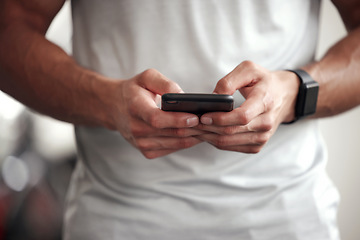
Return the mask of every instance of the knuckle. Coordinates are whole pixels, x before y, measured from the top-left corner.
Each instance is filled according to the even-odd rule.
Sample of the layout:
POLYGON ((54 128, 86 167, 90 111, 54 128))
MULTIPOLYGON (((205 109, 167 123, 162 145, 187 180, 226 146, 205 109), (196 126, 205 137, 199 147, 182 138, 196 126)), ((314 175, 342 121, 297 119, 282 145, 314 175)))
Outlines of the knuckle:
POLYGON ((162 128, 162 124, 161 119, 157 114, 151 114, 149 121, 149 124, 154 128, 158 129, 162 128))
POLYGON ((228 142, 226 136, 220 136, 215 140, 214 145, 219 148, 222 148, 228 145, 228 142))
POLYGON ((251 114, 249 110, 246 110, 239 113, 239 118, 240 124, 244 125, 248 125, 246 124, 250 123, 251 119, 251 114))
POLYGON ((270 116, 266 116, 268 117, 264 117, 262 124, 262 126, 261 130, 266 131, 271 131, 273 127, 275 124, 275 119, 272 117, 270 116))
POLYGON ((186 135, 186 129, 182 128, 174 128, 171 130, 173 135, 179 137, 185 137, 186 135))
POLYGON ((220 150, 229 150, 224 146, 217 146, 215 145, 216 148, 220 150))
POLYGON ((264 134, 260 134, 258 138, 258 142, 261 146, 262 145, 266 144, 269 140, 270 137, 268 133, 262 133, 264 134))
POLYGON ((153 81, 157 80, 158 84, 161 83, 161 88, 165 90, 165 92, 177 92, 181 91, 181 90, 180 86, 176 83, 166 78, 157 70, 153 68, 151 68, 142 72, 138 80, 140 83, 140 85, 144 87, 153 83, 153 81))
POLYGON ((151 151, 142 151, 142 155, 143 154, 145 158, 149 159, 153 159, 158 157, 158 155, 151 151))
POLYGON ((137 110, 138 112, 136 105, 132 100, 130 103, 129 101, 129 106, 128 111, 131 116, 136 116, 138 114, 137 110))
POLYGON ((223 130, 223 133, 226 135, 232 135, 237 133, 237 129, 236 126, 227 126, 229 127, 225 127, 223 130))
POLYGON ((272 124, 271 122, 265 122, 262 127, 263 132, 264 131, 268 131, 272 130, 273 125, 272 124))
MULTIPOLYGON (((139 97, 134 92, 133 96, 126 99, 127 103, 127 107, 126 111, 132 116, 135 116, 139 114, 139 105, 141 104, 140 101, 139 97)), ((129 91, 130 93, 130 90, 129 91)))
MULTIPOLYGON (((266 69, 263 68, 259 65, 258 65, 251 61, 247 60, 243 62, 238 67, 242 69, 247 71, 245 72, 251 73, 254 78, 255 76, 255 79, 260 79, 264 77, 267 72, 266 69)), ((253 80, 256 82, 258 81, 253 80)))
POLYGON ((249 146, 247 153, 252 154, 256 154, 260 152, 262 148, 262 146, 251 146, 250 148, 249 146))
POLYGON ((257 67, 257 66, 254 62, 247 60, 243 61, 241 64, 240 62, 240 67, 248 68, 252 69, 256 69, 257 67))
POLYGON ((141 130, 136 127, 137 126, 131 125, 130 126, 130 132, 132 136, 136 137, 141 136, 141 130))
POLYGON ((188 148, 193 146, 193 142, 191 138, 180 138, 178 142, 178 146, 181 148, 188 148))
POLYGON ((254 132, 254 130, 252 126, 249 126, 252 124, 247 124, 243 126, 243 131, 248 132, 254 132))
POLYGON ((263 107, 265 112, 266 112, 273 108, 274 106, 275 101, 273 97, 274 96, 272 96, 266 92, 264 92, 263 95, 264 95, 263 102, 263 107))
POLYGON ((268 96, 266 99, 266 104, 265 102, 266 106, 266 109, 272 109, 274 107, 275 103, 274 97, 272 96, 268 96))
POLYGON ((139 139, 135 141, 135 143, 136 147, 142 151, 148 150, 150 147, 149 145, 146 141, 140 140, 139 139))
POLYGON ((221 126, 226 125, 226 123, 228 116, 225 114, 219 114, 221 115, 216 115, 218 116, 214 117, 214 122, 215 120, 216 124, 221 126))
POLYGON ((218 84, 221 88, 222 91, 228 93, 228 92, 232 92, 233 90, 233 85, 230 79, 231 78, 225 77, 220 80, 219 80, 218 84))
POLYGON ((259 146, 263 146, 264 145, 269 141, 270 137, 270 133, 268 132, 262 132, 257 134, 251 135, 253 136, 251 142, 251 143, 255 144, 259 146))
POLYGON ((145 79, 150 78, 151 78, 156 75, 157 75, 158 71, 152 68, 150 68, 146 70, 141 73, 141 78, 145 79))
POLYGON ((131 137, 131 142, 134 147, 140 150, 141 149, 139 145, 139 140, 133 137, 131 137))
POLYGON ((130 126, 130 131, 133 136, 136 137, 142 136, 144 132, 143 128, 140 128, 137 124, 131 123, 130 126))
POLYGON ((163 84, 162 82, 164 89, 165 89, 169 92, 174 92, 178 91, 179 88, 180 90, 180 87, 176 84, 168 80, 165 80, 164 78, 163 84))

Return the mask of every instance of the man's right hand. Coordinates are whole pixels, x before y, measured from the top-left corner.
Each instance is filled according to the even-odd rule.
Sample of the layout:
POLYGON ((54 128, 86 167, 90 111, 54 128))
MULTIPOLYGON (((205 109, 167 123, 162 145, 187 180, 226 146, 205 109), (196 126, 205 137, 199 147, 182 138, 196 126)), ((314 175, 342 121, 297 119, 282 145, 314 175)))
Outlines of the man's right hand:
POLYGON ((0 4, 0 74, 2 78, 0 82, 0 89, 36 111, 60 120, 80 125, 106 127, 118 131, 148 158, 156 158, 197 144, 201 141, 193 137, 202 131, 191 128, 199 124, 198 116, 190 114, 162 112, 155 103, 156 96, 168 92, 181 92, 180 87, 155 70, 147 70, 129 80, 114 81, 80 66, 61 49, 47 40, 44 35, 53 18, 64 4, 64 0, 56 0, 52 1, 42 0, 29 1, 25 0, 2 0, 0 4))
POLYGON ((112 93, 117 94, 113 98, 118 100, 114 103, 113 116, 114 124, 113 128, 121 133, 124 138, 141 151, 144 156, 148 158, 155 158, 169 154, 182 149, 191 147, 201 142, 200 140, 194 137, 203 133, 202 131, 192 128, 199 124, 199 119, 196 115, 188 113, 170 112, 161 111, 157 106, 157 98, 161 95, 168 92, 175 93, 182 92, 181 88, 174 82, 168 79, 156 70, 149 69, 128 80, 116 82, 117 90, 112 93))

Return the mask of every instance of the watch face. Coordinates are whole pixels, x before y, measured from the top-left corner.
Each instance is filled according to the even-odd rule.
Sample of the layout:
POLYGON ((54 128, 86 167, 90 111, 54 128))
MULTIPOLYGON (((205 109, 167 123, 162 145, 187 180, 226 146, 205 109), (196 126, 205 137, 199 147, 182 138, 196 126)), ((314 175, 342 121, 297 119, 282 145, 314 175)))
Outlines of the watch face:
POLYGON ((317 82, 313 81, 309 82, 304 85, 304 100, 303 116, 305 116, 313 114, 316 112, 317 99, 318 99, 319 84, 317 82))

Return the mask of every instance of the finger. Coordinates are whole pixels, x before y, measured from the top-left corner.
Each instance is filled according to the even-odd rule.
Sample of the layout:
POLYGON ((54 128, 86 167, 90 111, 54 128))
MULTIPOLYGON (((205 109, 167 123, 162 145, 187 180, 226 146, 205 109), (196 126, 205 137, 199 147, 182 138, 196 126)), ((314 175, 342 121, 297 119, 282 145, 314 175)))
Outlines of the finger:
POLYGON ((190 128, 168 128, 166 129, 162 129, 158 130, 157 136, 177 137, 189 137, 201 135, 207 133, 206 131, 198 130, 200 129, 190 128))
POLYGON ((196 115, 188 113, 172 112, 166 112, 161 110, 157 108, 144 108, 142 112, 139 114, 142 119, 146 122, 152 127, 157 129, 174 128, 188 128, 197 126, 199 123, 199 119, 196 115))
POLYGON ((218 112, 208 113, 201 116, 201 123, 204 124, 210 125, 212 124, 220 126, 241 125, 245 125, 251 122, 255 118, 271 109, 273 105, 273 99, 269 95, 266 90, 265 84, 259 83, 248 96, 245 102, 239 107, 230 112, 218 112))
POLYGON ((261 146, 265 144, 270 138, 271 134, 268 132, 256 132, 252 133, 248 132, 249 133, 244 133, 232 135, 207 134, 204 134, 196 137, 199 139, 205 141, 217 147, 222 149, 224 148, 240 146, 245 145, 257 145, 261 146))
POLYGON ((271 114, 269 113, 268 113, 260 115, 246 125, 229 125, 225 126, 215 125, 216 124, 210 125, 200 124, 195 128, 204 131, 211 132, 223 135, 231 135, 240 133, 251 132, 260 132, 269 131, 273 129, 275 125, 274 119, 273 119, 271 114))
POLYGON ((188 113, 182 113, 166 112, 159 109, 156 103, 156 96, 154 93, 158 94, 162 94, 168 92, 177 92, 182 91, 179 86, 175 83, 167 79, 160 73, 155 70, 151 69, 142 73, 140 77, 136 78, 141 87, 137 90, 141 92, 137 96, 133 98, 130 104, 129 110, 131 111, 132 116, 136 116, 144 121, 154 128, 180 128, 193 127, 199 124, 199 119, 196 115, 188 113), (144 90, 146 89, 151 91, 144 90))
POLYGON ((152 150, 150 151, 145 151, 141 153, 145 156, 145 157, 149 159, 153 159, 168 155, 177 151, 179 150, 152 150))
MULTIPOLYGON (((185 128, 197 126, 199 122, 199 119, 197 115, 188 113, 176 112, 169 112, 163 111, 157 107, 156 103, 153 97, 150 92, 144 90, 133 98, 129 104, 130 115, 136 118, 140 119, 146 123, 150 126, 157 129, 168 128, 185 128)), ((142 87, 138 89, 141 91, 142 87)))
POLYGON ((222 145, 222 144, 217 142, 213 139, 211 140, 207 138, 210 136, 206 136, 202 135, 201 136, 197 136, 197 138, 203 141, 207 142, 212 145, 218 149, 223 150, 240 152, 245 153, 257 153, 262 149, 265 144, 251 144, 233 145, 222 145))
POLYGON ((222 94, 226 94, 233 95, 235 91, 239 89, 247 86, 251 86, 258 82, 262 73, 260 72, 264 69, 249 61, 245 61, 240 64, 231 72, 223 78, 219 80, 215 88, 214 93, 222 94))
POLYGON ((134 119, 131 121, 130 128, 131 134, 135 137, 158 137, 162 136, 169 137, 185 137, 201 135, 207 132, 198 129, 192 128, 167 128, 161 129, 155 128, 149 125, 142 120, 138 119, 134 119))
POLYGON ((210 133, 214 133, 224 135, 231 135, 240 133, 251 132, 254 130, 250 129, 249 129, 248 125, 240 125, 222 126, 209 125, 199 124, 200 125, 196 126, 196 129, 203 130, 201 131, 206 132, 202 134, 210 133))
POLYGON ((222 126, 245 125, 249 124, 253 120, 260 115, 264 113, 265 109, 263 104, 259 103, 259 98, 250 98, 245 101, 243 105, 239 107, 228 113, 219 113, 221 112, 208 113, 201 116, 200 121, 202 124, 209 125, 222 126))
POLYGON ((137 138, 135 142, 136 147, 142 151, 164 150, 177 150, 182 149, 189 148, 201 142, 202 142, 202 140, 192 137, 185 137, 181 138, 175 137, 154 137, 150 138, 137 138))
POLYGON ((145 157, 149 159, 153 159, 165 156, 175 152, 179 151, 179 149, 175 150, 154 150, 146 151, 142 152, 142 153, 145 157))
POLYGON ((218 149, 228 151, 233 151, 237 152, 246 153, 252 154, 259 153, 264 146, 262 145, 243 145, 239 146, 235 146, 223 147, 221 148, 217 147, 218 149))
POLYGON ((170 80, 162 74, 156 70, 154 69, 149 69, 139 74, 137 80, 139 84, 139 85, 152 92, 156 94, 163 95, 161 94, 168 93, 179 93, 183 92, 183 91, 178 84, 170 80))

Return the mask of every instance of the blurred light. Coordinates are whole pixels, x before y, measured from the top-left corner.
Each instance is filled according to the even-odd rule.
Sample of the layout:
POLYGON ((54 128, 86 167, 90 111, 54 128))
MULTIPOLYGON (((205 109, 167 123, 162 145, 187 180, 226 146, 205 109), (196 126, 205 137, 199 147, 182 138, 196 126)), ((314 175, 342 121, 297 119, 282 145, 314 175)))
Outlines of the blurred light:
POLYGON ((28 151, 21 155, 21 158, 26 165, 29 173, 29 179, 28 183, 30 187, 33 187, 37 185, 46 173, 46 168, 45 163, 41 157, 35 153, 30 151, 28 151))
POLYGON ((29 171, 25 163, 20 159, 12 156, 8 156, 4 161, 3 163, 2 170, 2 175, 4 179, 5 184, 10 188, 15 191, 22 191, 27 185, 29 181, 29 171))
POLYGON ((25 107, 21 104, 4 93, 0 91, 0 140, 1 144, 0 151, 0 162, 7 156, 11 155, 19 145, 21 143, 23 135, 27 128, 26 116, 25 111, 25 107))
POLYGON ((19 117, 22 113, 24 110, 24 106, 18 102, 7 95, 0 91, 0 118, 1 118, 5 121, 13 121, 19 117))
POLYGON ((32 147, 45 159, 52 162, 59 162, 63 161, 69 157, 75 155, 76 151, 73 125, 65 122, 58 121, 46 116, 32 114, 31 116, 33 125, 32 126, 32 147))
POLYGON ((71 5, 70 1, 66 1, 61 9, 54 19, 48 30, 46 34, 46 38, 60 47, 67 53, 71 56, 72 50, 72 22, 71 9, 71 5))

